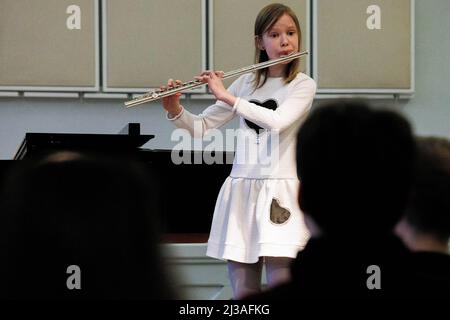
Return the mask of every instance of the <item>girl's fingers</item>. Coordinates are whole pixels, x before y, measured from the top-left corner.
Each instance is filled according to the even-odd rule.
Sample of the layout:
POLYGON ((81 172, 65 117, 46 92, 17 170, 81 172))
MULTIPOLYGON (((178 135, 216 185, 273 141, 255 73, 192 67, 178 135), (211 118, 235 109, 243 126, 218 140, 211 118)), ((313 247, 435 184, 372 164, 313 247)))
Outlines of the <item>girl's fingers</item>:
POLYGON ((224 76, 224 72, 220 70, 216 71, 206 70, 207 71, 203 71, 200 75, 201 76, 207 76, 211 77, 211 76, 215 75, 219 77, 223 77, 224 76))
POLYGON ((207 82, 208 78, 207 76, 195 76, 194 79, 202 82, 207 82))
POLYGON ((176 80, 174 81, 173 79, 169 79, 167 84, 168 88, 171 88, 179 85, 182 84, 181 80, 176 80))

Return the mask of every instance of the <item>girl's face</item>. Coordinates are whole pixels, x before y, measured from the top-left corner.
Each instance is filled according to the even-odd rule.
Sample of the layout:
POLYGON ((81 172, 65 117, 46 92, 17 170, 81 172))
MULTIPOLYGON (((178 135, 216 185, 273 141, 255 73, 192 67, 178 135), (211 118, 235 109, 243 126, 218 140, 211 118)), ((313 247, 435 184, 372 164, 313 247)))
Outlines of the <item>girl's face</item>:
MULTIPOLYGON (((280 17, 272 27, 272 28, 265 32, 262 37, 258 41, 259 50, 265 50, 270 60, 278 58, 298 51, 298 31, 292 18, 287 14, 280 17)), ((285 67, 290 61, 284 63, 269 67, 269 76, 274 77, 282 76, 285 67)))

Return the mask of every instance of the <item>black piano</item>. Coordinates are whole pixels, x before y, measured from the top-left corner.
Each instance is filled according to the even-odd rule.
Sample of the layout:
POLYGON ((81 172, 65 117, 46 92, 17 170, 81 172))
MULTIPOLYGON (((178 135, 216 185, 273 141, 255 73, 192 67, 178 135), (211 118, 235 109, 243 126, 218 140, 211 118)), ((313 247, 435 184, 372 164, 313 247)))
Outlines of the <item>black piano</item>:
POLYGON ((57 150, 66 150, 87 151, 92 150, 110 153, 126 153, 143 162, 149 167, 156 178, 158 189, 160 195, 161 219, 164 235, 168 242, 203 242, 207 240, 216 199, 223 182, 230 172, 233 152, 213 152, 208 155, 214 159, 223 159, 212 164, 198 163, 200 159, 204 159, 203 151, 183 151, 178 155, 192 159, 191 164, 175 164, 172 160, 172 150, 146 149, 141 147, 155 136, 140 134, 140 127, 138 123, 130 123, 117 134, 26 133, 25 137, 12 161, 2 161, 0 168, 0 179, 11 166, 18 161, 57 150), (179 196, 175 200, 169 197, 174 187, 180 190, 179 196))

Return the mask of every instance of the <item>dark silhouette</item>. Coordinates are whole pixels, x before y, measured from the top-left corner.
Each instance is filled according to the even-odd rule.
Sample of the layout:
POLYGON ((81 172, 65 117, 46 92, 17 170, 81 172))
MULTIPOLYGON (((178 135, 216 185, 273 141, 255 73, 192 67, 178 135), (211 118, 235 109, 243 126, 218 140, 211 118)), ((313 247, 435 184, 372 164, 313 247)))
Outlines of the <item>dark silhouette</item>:
POLYGON ((167 299, 174 297, 165 274, 158 246, 159 236, 157 196, 151 182, 151 174, 137 162, 124 158, 82 154, 75 152, 57 152, 45 157, 18 164, 4 184, 0 219, 1 255, 0 274, 2 281, 0 288, 0 298, 7 299, 167 299))
POLYGON ((417 142, 418 153, 414 177, 413 191, 405 215, 396 228, 397 233, 408 247, 413 251, 411 267, 415 272, 431 281, 435 281, 439 289, 428 293, 429 295, 439 297, 450 297, 450 257, 449 250, 450 228, 450 141, 444 138, 432 137, 418 137, 417 142))
POLYGON ((408 269, 409 251, 393 233, 393 229, 404 211, 411 188, 415 148, 412 132, 408 121, 392 111, 371 109, 364 101, 343 100, 334 102, 314 110, 299 131, 297 150, 297 169, 301 184, 298 203, 305 214, 306 223, 311 233, 311 237, 304 250, 299 253, 292 267, 292 282, 251 298, 261 299, 334 298, 376 298, 416 296, 415 281, 408 269))

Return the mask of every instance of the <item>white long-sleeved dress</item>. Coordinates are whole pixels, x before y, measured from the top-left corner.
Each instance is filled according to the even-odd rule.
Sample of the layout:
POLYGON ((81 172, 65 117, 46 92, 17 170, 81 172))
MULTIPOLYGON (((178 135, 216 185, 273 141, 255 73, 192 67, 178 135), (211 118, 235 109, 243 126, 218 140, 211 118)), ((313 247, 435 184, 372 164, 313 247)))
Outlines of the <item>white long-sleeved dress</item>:
POLYGON ((236 116, 240 116, 240 125, 237 131, 237 142, 232 171, 225 181, 218 195, 208 242, 207 255, 215 258, 255 264, 261 256, 288 257, 295 258, 298 251, 304 247, 309 236, 298 203, 299 182, 296 170, 296 133, 310 110, 316 90, 315 80, 300 72, 289 84, 285 84, 282 78, 268 78, 264 86, 255 90, 252 82, 254 74, 241 75, 227 90, 238 98, 234 106, 230 106, 220 101, 207 108, 198 116, 184 110, 172 120, 177 127, 186 129, 195 137, 202 137, 210 130, 220 127, 236 116), (264 129, 256 131, 258 127, 264 129))

